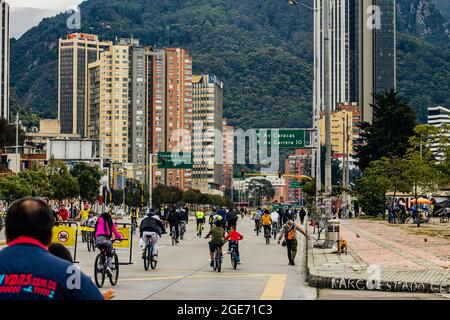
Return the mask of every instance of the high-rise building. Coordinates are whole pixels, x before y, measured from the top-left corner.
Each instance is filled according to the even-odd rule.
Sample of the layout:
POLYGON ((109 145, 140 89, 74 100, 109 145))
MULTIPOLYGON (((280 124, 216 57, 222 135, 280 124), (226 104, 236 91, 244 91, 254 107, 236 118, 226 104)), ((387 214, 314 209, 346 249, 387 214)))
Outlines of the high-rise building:
MULTIPOLYGON (((432 126, 441 128, 445 125, 450 127, 450 109, 440 106, 436 106, 434 107, 428 107, 428 124, 432 126)), ((437 141, 431 145, 430 150, 435 154, 437 159, 441 161, 445 159, 445 155, 441 149, 443 142, 441 141, 437 141)), ((450 138, 450 131, 444 129, 444 133, 448 140, 450 138)))
POLYGON ((332 110, 336 109, 339 103, 356 102, 361 108, 363 121, 371 122, 373 117, 373 111, 370 105, 373 103, 372 93, 396 88, 396 0, 330 0, 330 27, 331 57, 325 57, 326 36, 323 31, 327 23, 323 8, 323 0, 315 0, 315 4, 318 11, 315 21, 315 50, 317 54, 315 61, 314 100, 314 106, 321 107, 321 112, 328 101, 328 97, 324 91, 325 86, 324 79, 325 72, 324 67, 325 59, 330 59, 331 77, 331 102, 332 110))
POLYGON ((225 189, 231 189, 232 185, 233 178, 234 164, 234 127, 228 124, 226 119, 224 117, 223 124, 223 147, 224 145, 223 154, 223 169, 224 183, 225 189))
MULTIPOLYGON (((360 130, 362 115, 360 109, 356 103, 349 104, 345 103, 338 104, 337 109, 331 113, 331 140, 333 155, 334 158, 342 158, 347 154, 351 157, 355 152, 354 147, 361 144, 361 128, 360 130)), ((325 115, 322 111, 321 116, 320 124, 321 132, 321 143, 325 144, 325 115)))
MULTIPOLYGON (((161 121, 165 121, 165 137, 166 151, 183 152, 192 152, 192 129, 193 124, 192 119, 192 58, 184 49, 178 48, 165 48, 166 76, 166 88, 165 100, 166 98, 165 120, 160 115, 161 121)), ((165 169, 165 185, 177 187, 181 189, 187 189, 191 188, 192 178, 192 170, 172 169, 165 169)))
POLYGON ((88 120, 89 138, 103 140, 103 157, 113 162, 128 163, 128 128, 129 124, 128 117, 129 95, 129 47, 126 45, 112 45, 109 50, 101 53, 98 61, 89 64, 88 74, 89 76, 88 97, 89 101, 88 108, 88 120))
POLYGON ((285 182, 285 190, 284 194, 285 196, 284 201, 288 203, 300 204, 304 203, 304 199, 305 197, 302 189, 295 187, 294 183, 300 182, 298 178, 293 177, 289 177, 289 175, 294 176, 311 176, 311 149, 296 149, 294 155, 289 155, 285 162, 285 182))
POLYGON ((58 78, 58 116, 61 126, 61 133, 74 134, 79 134, 83 137, 88 137, 88 107, 88 65, 100 59, 100 53, 105 50, 109 50, 112 43, 108 41, 99 41, 98 36, 89 34, 76 33, 70 34, 64 39, 59 39, 59 55, 58 78))
POLYGON ((215 75, 200 75, 198 76, 193 76, 192 82, 193 90, 192 100, 193 104, 193 113, 194 135, 193 143, 194 161, 192 179, 192 187, 206 193, 212 193, 221 194, 220 187, 223 183, 223 88, 223 83, 217 79, 215 75))
POLYGON ((5 0, 0 0, 1 7, 0 18, 1 27, 0 34, 0 74, 1 78, 0 91, 0 119, 3 118, 9 121, 9 99, 10 91, 9 93, 10 75, 10 11, 9 4, 4 1, 5 0))

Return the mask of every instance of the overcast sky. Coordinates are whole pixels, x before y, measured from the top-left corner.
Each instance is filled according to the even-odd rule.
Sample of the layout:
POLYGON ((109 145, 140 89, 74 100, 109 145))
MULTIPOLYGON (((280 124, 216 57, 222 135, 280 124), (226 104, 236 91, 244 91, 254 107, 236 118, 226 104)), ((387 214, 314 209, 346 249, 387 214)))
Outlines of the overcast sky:
POLYGON ((69 6, 83 2, 82 0, 5 0, 10 4, 12 8, 17 7, 29 7, 41 9, 64 10, 68 8, 69 6))
POLYGON ((39 24, 39 23, 43 18, 53 16, 62 11, 66 11, 71 5, 77 5, 84 0, 7 0, 11 8, 11 37, 19 38, 24 33, 33 27, 39 24))

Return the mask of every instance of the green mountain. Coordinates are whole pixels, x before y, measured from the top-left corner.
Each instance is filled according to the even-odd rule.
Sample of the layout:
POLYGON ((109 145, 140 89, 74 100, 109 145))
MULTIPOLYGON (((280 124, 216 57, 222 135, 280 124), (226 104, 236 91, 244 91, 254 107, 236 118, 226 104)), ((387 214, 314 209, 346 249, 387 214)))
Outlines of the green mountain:
MULTIPOLYGON (((195 73, 215 73, 225 84, 225 116, 231 119, 233 124, 243 128, 258 127, 304 127, 310 125, 312 96, 313 63, 312 12, 300 6, 289 6, 286 0, 90 0, 81 4, 82 32, 99 34, 100 38, 114 40, 116 36, 132 36, 140 38, 142 43, 161 47, 178 46, 187 48, 193 57, 195 73)), ((411 102, 418 112, 419 117, 423 122, 426 108, 430 104, 450 105, 449 82, 450 48, 446 45, 441 13, 434 7, 433 11, 420 11, 421 4, 429 5, 430 0, 413 0, 418 6, 408 6, 412 1, 398 0, 399 11, 398 60, 398 88, 401 93, 411 98, 411 102), (416 20, 410 19, 412 9, 416 20)), ((12 107, 35 112, 44 116, 57 116, 57 76, 58 38, 74 31, 66 29, 66 21, 70 14, 66 13, 44 20, 17 40, 13 40, 11 47, 11 61, 12 107)), ((304 2, 312 4, 311 0, 304 2)))

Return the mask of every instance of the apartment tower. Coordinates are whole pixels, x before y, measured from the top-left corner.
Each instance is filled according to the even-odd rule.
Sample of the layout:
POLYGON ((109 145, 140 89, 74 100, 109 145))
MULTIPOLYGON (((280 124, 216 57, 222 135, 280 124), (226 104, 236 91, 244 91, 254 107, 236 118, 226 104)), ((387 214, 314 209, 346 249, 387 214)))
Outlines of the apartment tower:
POLYGON ((98 36, 89 34, 76 33, 70 34, 64 39, 59 40, 58 91, 58 116, 61 126, 61 133, 70 134, 80 134, 82 138, 88 136, 88 65, 100 59, 100 53, 105 50, 108 51, 112 43, 108 41, 99 41, 98 36))

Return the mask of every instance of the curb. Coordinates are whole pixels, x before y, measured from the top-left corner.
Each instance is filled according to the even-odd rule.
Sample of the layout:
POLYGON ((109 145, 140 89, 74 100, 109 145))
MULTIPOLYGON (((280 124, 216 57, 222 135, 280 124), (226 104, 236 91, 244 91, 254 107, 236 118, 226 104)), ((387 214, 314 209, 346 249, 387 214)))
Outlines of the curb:
POLYGON ((313 251, 312 241, 308 240, 307 243, 307 258, 306 269, 307 273, 306 278, 309 286, 321 289, 346 290, 371 291, 390 292, 428 293, 441 294, 450 294, 450 283, 411 282, 395 281, 378 281, 360 278, 346 277, 341 277, 337 273, 335 277, 322 276, 313 271, 314 267, 313 263, 314 259, 312 251, 313 251))

